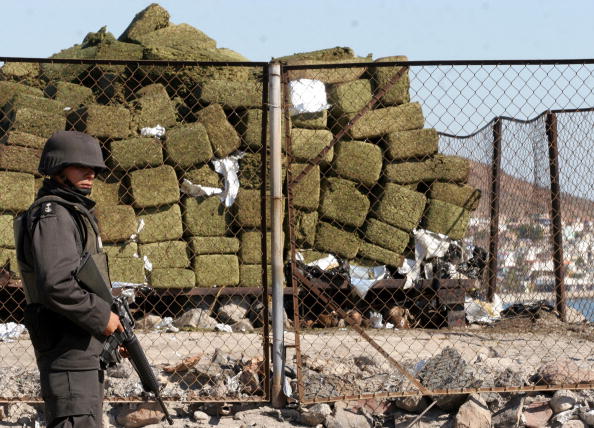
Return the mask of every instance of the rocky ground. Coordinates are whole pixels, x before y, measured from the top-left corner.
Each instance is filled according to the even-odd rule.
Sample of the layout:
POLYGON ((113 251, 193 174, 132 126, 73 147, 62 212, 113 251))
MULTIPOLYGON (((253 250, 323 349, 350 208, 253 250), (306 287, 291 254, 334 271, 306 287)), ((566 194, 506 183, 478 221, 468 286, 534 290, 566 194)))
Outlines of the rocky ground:
MULTIPOLYGON (((422 330, 367 329, 365 333, 411 375, 428 389, 482 388, 483 393, 470 395, 462 394, 362 400, 355 399, 362 394, 403 392, 413 394, 416 388, 400 370, 377 351, 360 334, 345 328, 305 330, 299 337, 304 399, 330 402, 311 406, 297 406, 295 334, 287 331, 285 338, 287 349, 287 383, 293 394, 286 408, 273 409, 265 404, 244 402, 262 398, 264 372, 262 335, 260 330, 242 332, 200 331, 167 332, 151 330, 137 333, 151 362, 176 427, 212 426, 229 427, 278 427, 301 426, 348 427, 406 427, 413 423, 421 427, 505 427, 524 426, 579 427, 594 423, 594 393, 584 385, 594 385, 593 328, 590 324, 562 324, 556 317, 543 315, 535 319, 504 320, 494 325, 442 330, 422 330), (538 391, 548 384, 573 384, 579 391, 538 391), (484 392, 488 388, 517 387, 534 388, 532 392, 484 392), (217 403, 197 403, 215 399, 217 403)), ((39 395, 37 375, 29 340, 25 333, 15 341, 0 343, 0 390, 3 399, 11 401, 0 406, 0 427, 44 427, 42 405, 30 401, 39 395)), ((126 363, 117 368, 109 370, 106 377, 105 427, 167 426, 154 402, 139 402, 142 388, 130 365, 126 363)))

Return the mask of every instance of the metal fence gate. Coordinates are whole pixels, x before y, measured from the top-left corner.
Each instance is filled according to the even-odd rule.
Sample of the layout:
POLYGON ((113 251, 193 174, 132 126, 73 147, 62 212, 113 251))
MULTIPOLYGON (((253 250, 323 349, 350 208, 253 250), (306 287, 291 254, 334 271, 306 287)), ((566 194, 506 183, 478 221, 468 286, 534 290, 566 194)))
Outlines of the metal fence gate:
POLYGON ((413 395, 437 395, 442 405, 462 393, 593 387, 592 370, 592 271, 587 265, 591 258, 592 226, 592 116, 594 66, 591 61, 429 62, 404 62, 401 56, 371 63, 284 65, 287 175, 289 254, 293 307, 294 333, 287 333, 287 361, 296 371, 294 398, 302 402, 386 398, 413 395), (294 85, 295 78, 315 92, 316 81, 324 81, 329 109, 302 115, 295 109, 302 101, 294 85))

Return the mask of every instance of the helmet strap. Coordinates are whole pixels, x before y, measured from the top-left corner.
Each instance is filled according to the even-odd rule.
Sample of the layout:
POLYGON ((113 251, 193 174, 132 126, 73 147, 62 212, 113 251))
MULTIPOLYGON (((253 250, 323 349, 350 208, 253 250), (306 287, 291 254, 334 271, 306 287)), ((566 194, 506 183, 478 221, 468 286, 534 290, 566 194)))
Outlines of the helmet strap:
POLYGON ((84 189, 76 187, 66 176, 66 175, 62 173, 58 176, 60 180, 59 182, 65 187, 83 196, 89 196, 91 193, 92 189, 84 189))

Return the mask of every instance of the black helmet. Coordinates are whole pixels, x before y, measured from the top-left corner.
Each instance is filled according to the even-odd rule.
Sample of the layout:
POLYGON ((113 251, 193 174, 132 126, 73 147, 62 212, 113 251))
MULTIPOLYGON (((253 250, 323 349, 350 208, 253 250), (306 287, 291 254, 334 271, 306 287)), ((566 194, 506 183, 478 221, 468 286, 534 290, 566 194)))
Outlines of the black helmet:
POLYGON ((97 171, 106 169, 99 142, 96 138, 84 133, 76 131, 58 131, 51 136, 45 144, 40 160, 38 171, 43 175, 51 176, 56 174, 69 165, 78 165, 90 167, 97 171))

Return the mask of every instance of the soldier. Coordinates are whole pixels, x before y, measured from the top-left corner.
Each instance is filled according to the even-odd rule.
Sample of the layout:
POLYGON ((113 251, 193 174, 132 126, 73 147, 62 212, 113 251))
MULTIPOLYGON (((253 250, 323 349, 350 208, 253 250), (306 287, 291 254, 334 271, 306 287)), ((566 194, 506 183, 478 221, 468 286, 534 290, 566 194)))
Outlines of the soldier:
POLYGON ((59 427, 88 427, 102 427, 103 375, 99 357, 106 337, 123 328, 118 317, 111 309, 111 294, 107 270, 107 261, 103 251, 95 218, 92 212, 95 204, 89 197, 96 174, 106 168, 98 141, 89 135, 74 131, 58 131, 47 140, 42 153, 38 170, 46 178, 32 206, 15 224, 17 254, 27 300, 24 322, 30 334, 40 375, 42 397, 45 403, 45 416, 48 428, 59 427), (82 281, 82 268, 92 263, 100 281, 82 281))

